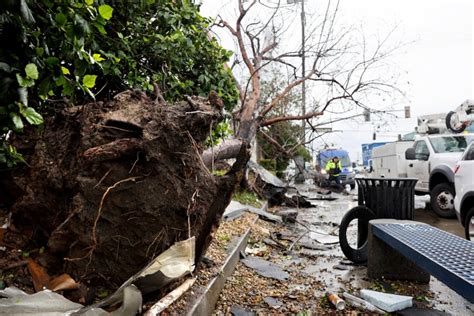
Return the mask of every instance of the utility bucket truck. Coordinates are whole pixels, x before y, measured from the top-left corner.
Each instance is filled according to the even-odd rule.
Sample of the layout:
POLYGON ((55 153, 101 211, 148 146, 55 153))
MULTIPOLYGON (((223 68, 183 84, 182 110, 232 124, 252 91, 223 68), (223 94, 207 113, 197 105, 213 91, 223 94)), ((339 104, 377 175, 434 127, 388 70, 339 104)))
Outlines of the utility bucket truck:
POLYGON ((417 134, 413 142, 398 142, 390 143, 375 149, 373 153, 374 177, 405 177, 418 179, 415 188, 416 194, 430 194, 432 208, 439 217, 455 217, 454 201, 455 193, 453 169, 467 146, 474 138, 474 134, 451 134, 447 130, 463 130, 470 124, 474 110, 473 103, 468 100, 455 111, 448 114, 441 114, 422 116, 418 118, 417 134))

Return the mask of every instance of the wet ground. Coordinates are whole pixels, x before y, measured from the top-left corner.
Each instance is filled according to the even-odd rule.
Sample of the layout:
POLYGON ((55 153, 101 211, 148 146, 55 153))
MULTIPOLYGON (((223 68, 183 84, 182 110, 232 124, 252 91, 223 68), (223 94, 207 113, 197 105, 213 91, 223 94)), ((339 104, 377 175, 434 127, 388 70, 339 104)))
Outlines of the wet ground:
MULTIPOLYGON (((352 267, 348 270, 340 270, 333 268, 345 259, 340 247, 336 246, 331 250, 318 251, 312 250, 321 257, 316 264, 306 266, 303 271, 312 274, 316 273, 320 279, 324 280, 329 290, 337 291, 346 291, 350 288, 359 289, 369 287, 373 289, 379 287, 387 289, 387 287, 397 290, 397 287, 411 287, 409 283, 398 283, 378 284, 366 279, 366 267, 352 267)), ((332 201, 312 201, 317 207, 299 210, 298 221, 310 224, 311 229, 337 233, 337 226, 346 212, 357 205, 356 190, 352 190, 350 195, 332 194, 339 199, 332 201)), ((474 315, 474 306, 435 278, 431 277, 429 285, 419 285, 414 286, 424 294, 414 299, 426 302, 425 307, 450 314, 457 315, 474 315)), ((415 220, 424 222, 459 236, 463 238, 463 229, 456 219, 439 219, 434 212, 429 210, 428 197, 416 197, 415 220)), ((313 197, 317 195, 314 186, 303 185, 298 188, 303 195, 313 197)), ((348 231, 348 239, 356 240, 356 231, 355 227, 348 231)), ((409 293, 411 289, 404 289, 409 293)), ((399 288, 402 292, 405 290, 399 288)))

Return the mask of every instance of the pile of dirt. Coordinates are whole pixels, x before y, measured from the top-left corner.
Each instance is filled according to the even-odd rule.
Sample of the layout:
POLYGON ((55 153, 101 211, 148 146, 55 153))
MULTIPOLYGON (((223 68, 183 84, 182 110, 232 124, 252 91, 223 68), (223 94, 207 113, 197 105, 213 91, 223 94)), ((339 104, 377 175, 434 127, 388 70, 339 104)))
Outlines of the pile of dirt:
POLYGON ((229 202, 236 183, 240 181, 242 169, 248 159, 248 147, 242 146, 239 157, 228 173, 221 177, 214 177, 201 161, 202 145, 213 126, 222 120, 221 103, 193 97, 173 105, 154 102, 141 93, 128 91, 115 96, 114 101, 67 108, 48 119, 42 131, 30 131, 15 140, 15 145, 24 153, 29 165, 17 169, 0 171, 0 208, 13 214, 13 225, 18 229, 31 227, 34 232, 29 243, 37 247, 46 246, 44 253, 37 259, 53 274, 67 272, 76 279, 86 283, 116 288, 153 258, 171 246, 174 242, 196 236, 197 261, 209 244, 211 232, 217 228, 221 216, 229 202))

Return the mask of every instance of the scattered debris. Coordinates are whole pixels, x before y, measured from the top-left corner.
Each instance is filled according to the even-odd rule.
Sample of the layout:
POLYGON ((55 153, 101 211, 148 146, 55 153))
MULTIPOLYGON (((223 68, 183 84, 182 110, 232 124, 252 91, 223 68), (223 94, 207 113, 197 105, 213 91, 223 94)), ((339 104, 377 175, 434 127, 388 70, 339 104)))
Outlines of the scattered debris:
POLYGON ((231 311, 230 311, 233 316, 253 316, 256 314, 252 312, 247 310, 236 304, 235 304, 231 307, 231 311))
POLYGON ((344 270, 342 271, 349 270, 350 270, 350 267, 347 265, 338 264, 334 266, 333 265, 333 269, 340 270, 344 270))
POLYGON ((268 252, 268 247, 264 245, 266 244, 261 243, 257 243, 250 246, 248 245, 245 250, 245 253, 251 255, 262 257, 263 256, 268 252))
POLYGON ((260 275, 265 277, 270 278, 276 279, 282 281, 289 279, 289 274, 281 269, 278 265, 263 259, 257 257, 249 256, 246 258, 240 261, 249 268, 253 269, 260 275))
POLYGON ((251 207, 250 206, 248 211, 254 213, 258 215, 263 219, 270 221, 270 222, 283 223, 282 217, 268 212, 266 210, 268 206, 268 202, 266 202, 262 208, 258 209, 258 208, 251 207))
POLYGON ((275 309, 279 309, 283 304, 282 302, 277 299, 273 297, 264 297, 264 302, 268 304, 271 308, 275 309))
MULTIPOLYGON (((0 291, 0 296, 5 297, 0 299, 0 311, 5 315, 60 315, 68 315, 73 313, 82 314, 84 313, 82 305, 71 301, 61 295, 48 290, 44 290, 30 295, 14 287, 10 287, 0 291)), ((108 312, 100 308, 87 309, 87 316, 132 316, 141 311, 142 299, 141 293, 135 286, 131 285, 123 289, 123 298, 121 306, 113 312, 108 312)))
POLYGON ((295 223, 297 218, 298 212, 297 210, 293 209, 284 209, 276 212, 276 215, 281 216, 284 223, 295 223))
POLYGON ((253 189, 265 200, 276 201, 280 200, 285 193, 287 189, 287 185, 281 180, 263 167, 251 160, 247 163, 249 168, 255 175, 255 181, 253 185, 253 189))
POLYGON ((397 312, 397 315, 406 316, 448 316, 452 315, 452 314, 434 309, 422 308, 415 307, 411 307, 397 312))
POLYGON ((335 197, 327 195, 321 195, 317 196, 308 198, 308 200, 313 200, 330 201, 337 200, 337 197, 335 197))
POLYGON ((344 310, 345 306, 345 302, 336 294, 334 293, 328 292, 327 291, 326 296, 329 302, 336 307, 336 309, 340 311, 344 310))
POLYGON ((393 312, 401 310, 412 306, 413 302, 412 301, 412 297, 400 295, 384 293, 365 289, 361 291, 361 297, 374 305, 379 308, 387 312, 393 312))
POLYGON ((170 305, 185 293, 188 289, 192 287, 196 280, 196 278, 189 278, 185 282, 165 296, 152 306, 148 311, 144 313, 144 316, 154 316, 158 315, 163 311, 170 305))
POLYGON ((322 244, 329 245, 334 244, 338 244, 339 242, 339 237, 337 236, 333 236, 326 233, 320 233, 312 231, 312 232, 309 233, 309 237, 313 239, 322 244))
POLYGON ((343 293, 343 296, 349 304, 356 307, 361 309, 366 310, 380 314, 386 314, 386 312, 378 308, 372 304, 360 298, 355 296, 348 293, 343 293))
POLYGON ((230 203, 227 207, 223 215, 223 219, 226 221, 231 221, 239 217, 247 211, 248 211, 250 206, 241 204, 242 203, 233 200, 232 199, 230 203))

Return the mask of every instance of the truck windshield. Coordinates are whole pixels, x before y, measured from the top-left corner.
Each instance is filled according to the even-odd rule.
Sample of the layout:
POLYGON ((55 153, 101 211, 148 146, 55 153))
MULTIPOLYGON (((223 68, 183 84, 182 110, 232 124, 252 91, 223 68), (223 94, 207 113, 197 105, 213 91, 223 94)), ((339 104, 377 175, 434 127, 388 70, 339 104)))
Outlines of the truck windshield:
POLYGON ((441 137, 437 137, 429 139, 433 148, 436 153, 457 152, 463 152, 469 143, 473 140, 473 136, 445 136, 441 137))

